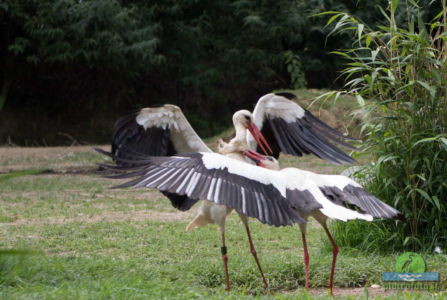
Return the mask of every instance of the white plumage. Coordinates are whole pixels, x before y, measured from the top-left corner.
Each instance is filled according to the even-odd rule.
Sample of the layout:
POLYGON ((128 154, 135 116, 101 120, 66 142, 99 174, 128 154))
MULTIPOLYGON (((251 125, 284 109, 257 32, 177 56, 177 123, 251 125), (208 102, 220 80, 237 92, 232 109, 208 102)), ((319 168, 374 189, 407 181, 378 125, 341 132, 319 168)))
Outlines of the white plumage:
MULTIPOLYGON (((161 107, 151 108, 143 108, 136 117, 136 123, 141 126, 147 131, 153 128, 159 128, 165 130, 169 130, 171 135, 170 139, 178 153, 198 151, 211 152, 207 145, 200 138, 189 123, 179 107, 171 104, 167 104, 161 107)), ((160 141, 152 141, 156 143, 160 141)))
MULTIPOLYGON (((254 120, 258 128, 262 128, 264 121, 264 117, 280 118, 284 119, 288 123, 292 123, 299 119, 303 118, 305 114, 305 110, 300 106, 294 102, 289 100, 283 96, 274 94, 275 93, 270 93, 261 97, 258 101, 253 112, 254 120)), ((254 141, 251 137, 247 137, 253 147, 257 146, 252 142, 254 141)))

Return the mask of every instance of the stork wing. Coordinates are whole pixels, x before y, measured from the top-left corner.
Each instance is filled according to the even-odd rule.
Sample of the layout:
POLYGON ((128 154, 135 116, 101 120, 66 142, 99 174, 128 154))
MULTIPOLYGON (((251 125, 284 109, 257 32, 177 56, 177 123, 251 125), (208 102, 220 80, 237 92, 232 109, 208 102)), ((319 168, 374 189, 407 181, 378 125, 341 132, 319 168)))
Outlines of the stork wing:
MULTIPOLYGON (((234 209, 240 213, 257 219, 264 223, 276 226, 291 225, 296 222, 301 223, 307 222, 293 208, 285 197, 284 179, 279 172, 258 167, 214 153, 191 153, 169 157, 149 157, 144 161, 145 165, 140 163, 140 167, 133 167, 131 172, 123 175, 112 176, 112 178, 137 178, 116 187, 120 188, 129 187, 144 187, 153 188, 181 196, 186 195, 189 199, 198 200, 208 200, 234 209)), ((124 171, 127 167, 121 167, 124 171)))
MULTIPOLYGON (((111 153, 98 149, 94 149, 99 152, 110 156, 116 161, 117 165, 128 166, 132 166, 131 160, 135 162, 138 158, 143 158, 147 156, 168 156, 183 152, 212 152, 200 138, 191 126, 179 107, 168 104, 159 107, 145 108, 136 113, 125 116, 119 119, 115 124, 111 153)), ((167 192, 162 193, 169 198, 173 206, 181 210, 187 210, 197 202, 184 195, 177 195, 167 192)))
POLYGON ((317 174, 295 168, 285 168, 280 171, 287 179, 286 186, 288 195, 287 197, 289 202, 293 203, 299 211, 309 214, 314 210, 318 209, 325 215, 330 218, 345 221, 355 219, 362 219, 370 222, 373 218, 371 215, 358 212, 347 208, 343 206, 337 205, 330 201, 320 189, 318 185, 315 181, 317 174), (301 201, 299 200, 304 197, 306 199, 305 206, 300 206, 301 201))
MULTIPOLYGON (((334 144, 341 145, 353 150, 356 148, 342 141, 342 139, 352 139, 339 132, 317 118, 308 111, 289 99, 295 98, 294 94, 284 93, 279 93, 275 94, 271 93, 263 96, 257 103, 253 113, 255 123, 267 140, 272 148, 274 157, 278 159, 280 152, 297 156, 301 156, 305 154, 313 154, 322 159, 334 164, 353 163, 353 159, 335 146, 334 144)), ((248 135, 248 143, 254 151, 256 148, 256 143, 251 135, 248 135)))
POLYGON ((338 205, 353 206, 363 212, 371 215, 376 218, 397 219, 403 218, 400 212, 367 192, 363 187, 353 180, 347 177, 340 175, 320 175, 316 174, 315 181, 323 193, 329 200, 338 205))
POLYGON ((307 182, 317 187, 318 191, 317 192, 314 186, 313 191, 318 194, 322 193, 326 199, 337 206, 351 208, 376 218, 384 218, 389 219, 394 218, 398 219, 402 217, 400 212, 370 194, 360 185, 349 177, 338 175, 326 175, 318 174, 308 171, 302 170, 295 168, 288 168, 294 171, 290 171, 284 170, 289 173, 288 178, 294 178, 298 185, 301 187, 305 186, 307 182))
POLYGON ((182 112, 180 108, 174 105, 167 104, 160 107, 148 108, 141 109, 138 113, 132 114, 119 119, 116 123, 113 138, 111 156, 119 160, 133 159, 137 156, 168 156, 183 152, 212 152, 200 138, 191 126, 182 112))

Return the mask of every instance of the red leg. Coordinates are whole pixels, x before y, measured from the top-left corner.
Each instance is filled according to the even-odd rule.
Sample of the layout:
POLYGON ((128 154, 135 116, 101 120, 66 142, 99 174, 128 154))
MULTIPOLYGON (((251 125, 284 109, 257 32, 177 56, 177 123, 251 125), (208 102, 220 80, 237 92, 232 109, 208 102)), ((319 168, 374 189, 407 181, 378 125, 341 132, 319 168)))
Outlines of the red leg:
POLYGON ((228 263, 227 248, 225 245, 225 234, 223 230, 222 233, 222 245, 221 249, 222 257, 224 264, 225 273, 226 279, 226 291, 229 292, 230 290, 230 286, 228 268, 228 263))
POLYGON ((247 232, 250 248, 250 250, 254 258, 259 270, 262 277, 265 288, 269 287, 265 277, 261 266, 258 259, 256 250, 252 241, 250 230, 248 224, 244 222, 245 227, 247 232))
POLYGON ((323 225, 323 227, 325 231, 328 236, 333 247, 333 257, 331 270, 330 279, 330 285, 329 290, 330 296, 333 296, 333 285, 335 268, 336 260, 339 249, 334 240, 332 236, 326 226, 327 225, 323 225))
POLYGON ((305 272, 305 288, 308 289, 309 287, 309 256, 307 246, 306 237, 304 232, 302 232, 302 238, 304 254, 305 272))

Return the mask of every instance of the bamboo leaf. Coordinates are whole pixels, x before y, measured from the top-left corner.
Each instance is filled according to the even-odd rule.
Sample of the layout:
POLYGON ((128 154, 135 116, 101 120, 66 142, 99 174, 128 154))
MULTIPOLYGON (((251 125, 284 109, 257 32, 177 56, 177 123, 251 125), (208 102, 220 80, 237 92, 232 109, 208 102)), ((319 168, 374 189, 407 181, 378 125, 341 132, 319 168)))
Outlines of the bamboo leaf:
POLYGON ((432 19, 432 23, 433 22, 441 18, 442 17, 444 12, 442 10, 432 19))
POLYGON ((372 39, 371 35, 367 35, 365 43, 366 47, 369 47, 370 44, 372 39))
POLYGON ((365 102, 363 98, 360 94, 356 94, 355 96, 358 103, 362 108, 365 104, 365 102))
POLYGON ((432 203, 434 203, 434 205, 438 208, 436 209, 441 210, 441 207, 439 198, 435 195, 434 195, 430 198, 432 198, 432 203))
POLYGON ((360 45, 363 29, 364 31, 364 24, 359 23, 358 26, 357 30, 358 32, 358 41, 360 45))
POLYGON ((403 244, 404 246, 408 244, 410 240, 410 237, 406 237, 403 242, 403 244))
POLYGON ((334 15, 327 21, 326 26, 330 25, 333 21, 337 19, 341 14, 336 14, 334 15))
POLYGON ((383 8, 379 6, 380 7, 378 7, 383 16, 387 19, 388 23, 390 23, 390 21, 391 21, 389 16, 388 15, 383 9, 383 8))
POLYGON ((331 14, 340 14, 343 12, 337 11, 327 11, 319 13, 318 13, 311 16, 321 16, 331 14))
POLYGON ((440 138, 437 136, 434 137, 426 138, 420 140, 413 144, 412 148, 413 148, 420 144, 425 143, 436 141, 440 138))
POLYGON ((391 3, 391 11, 393 15, 394 15, 397 8, 399 4, 399 0, 392 0, 391 3))
POLYGON ((377 47, 376 50, 372 50, 371 53, 371 58, 372 62, 374 62, 380 50, 380 47, 377 47))
POLYGON ((427 192, 418 188, 415 189, 418 194, 419 194, 424 198, 431 203, 432 202, 432 198, 429 196, 427 192))
POLYGON ((422 81, 418 80, 419 81, 415 81, 423 87, 428 91, 429 91, 431 98, 435 98, 436 92, 436 88, 432 86, 431 86, 426 83, 422 81))
POLYGON ((329 53, 339 55, 349 59, 352 57, 347 54, 347 53, 340 51, 332 51, 329 53))

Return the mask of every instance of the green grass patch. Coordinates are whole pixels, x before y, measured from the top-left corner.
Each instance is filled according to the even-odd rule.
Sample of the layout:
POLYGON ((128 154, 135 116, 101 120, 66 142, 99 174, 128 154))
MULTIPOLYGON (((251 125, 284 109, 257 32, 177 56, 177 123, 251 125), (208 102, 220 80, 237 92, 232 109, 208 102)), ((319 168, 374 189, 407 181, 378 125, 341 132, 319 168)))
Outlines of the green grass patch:
POLYGON ((1 183, 10 179, 23 176, 40 174, 41 173, 45 171, 45 169, 29 169, 27 170, 11 171, 11 172, 4 174, 0 174, 0 183, 1 183))

